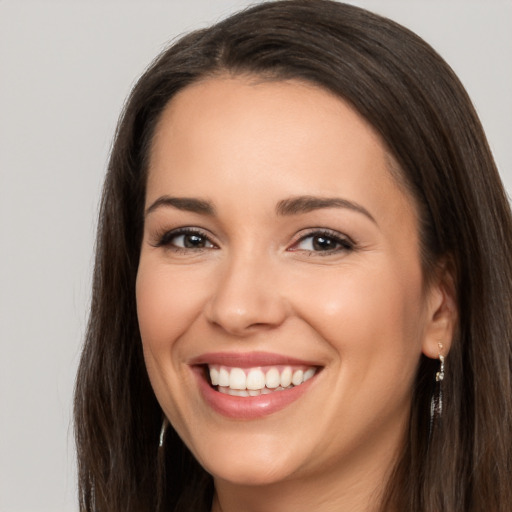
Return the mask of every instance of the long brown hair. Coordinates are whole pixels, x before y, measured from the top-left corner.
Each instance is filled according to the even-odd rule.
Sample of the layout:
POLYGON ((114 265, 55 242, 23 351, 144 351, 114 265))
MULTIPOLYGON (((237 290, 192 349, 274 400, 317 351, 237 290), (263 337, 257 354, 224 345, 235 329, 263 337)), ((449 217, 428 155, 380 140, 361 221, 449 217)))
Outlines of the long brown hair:
POLYGON ((381 136, 398 165, 398 174, 414 197, 420 211, 422 262, 427 280, 441 258, 451 263, 455 279, 460 324, 447 361, 443 390, 444 404, 442 416, 429 428, 430 401, 434 390, 436 362, 423 357, 419 363, 406 442, 383 499, 382 509, 422 512, 509 512, 512 500, 512 222, 509 204, 480 123, 465 90, 448 65, 424 41, 400 25, 356 7, 326 0, 292 0, 264 3, 234 15, 212 27, 186 35, 157 58, 138 81, 120 119, 104 187, 100 213, 90 321, 77 379, 75 398, 75 424, 78 453, 80 510, 110 512, 210 510, 213 484, 170 426, 163 449, 158 449, 162 413, 152 391, 144 365, 135 304, 135 283, 141 242, 148 149, 161 112, 174 95, 189 84, 219 74, 252 74, 271 80, 302 79, 328 89, 353 105, 381 136))

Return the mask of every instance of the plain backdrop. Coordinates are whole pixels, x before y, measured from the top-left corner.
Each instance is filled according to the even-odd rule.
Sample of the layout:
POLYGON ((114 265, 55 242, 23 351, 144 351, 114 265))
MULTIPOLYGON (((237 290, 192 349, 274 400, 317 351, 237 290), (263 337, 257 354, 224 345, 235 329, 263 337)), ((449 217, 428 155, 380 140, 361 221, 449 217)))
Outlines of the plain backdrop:
MULTIPOLYGON (((209 24, 250 3, 244 0, 129 1, 69 0, 56 1, 0 0, 0 485, 0 512, 47 512, 76 511, 76 479, 71 412, 74 378, 87 317, 97 209, 101 185, 117 117, 131 86, 150 61, 177 35, 209 24)), ((512 192, 512 1, 487 0, 364 0, 352 2, 392 18, 415 30, 436 48, 454 68, 466 86, 480 114, 507 189, 512 192)))

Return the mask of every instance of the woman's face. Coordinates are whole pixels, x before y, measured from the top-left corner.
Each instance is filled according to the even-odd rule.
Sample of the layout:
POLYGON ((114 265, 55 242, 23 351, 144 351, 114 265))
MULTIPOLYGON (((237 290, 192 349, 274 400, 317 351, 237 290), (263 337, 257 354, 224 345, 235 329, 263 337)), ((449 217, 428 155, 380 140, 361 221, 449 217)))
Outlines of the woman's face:
POLYGON ((254 485, 323 475, 332 478, 351 467, 355 479, 368 464, 380 466, 391 459, 401 442, 409 412, 412 385, 421 352, 436 357, 436 313, 444 297, 436 287, 425 291, 419 254, 418 225, 414 203, 389 171, 390 159, 377 134, 349 105, 322 89, 296 81, 278 82, 228 77, 211 79, 187 87, 174 98, 164 112, 154 138, 147 187, 145 223, 137 282, 137 307, 146 365, 156 395, 169 420, 201 464, 219 480, 254 485))

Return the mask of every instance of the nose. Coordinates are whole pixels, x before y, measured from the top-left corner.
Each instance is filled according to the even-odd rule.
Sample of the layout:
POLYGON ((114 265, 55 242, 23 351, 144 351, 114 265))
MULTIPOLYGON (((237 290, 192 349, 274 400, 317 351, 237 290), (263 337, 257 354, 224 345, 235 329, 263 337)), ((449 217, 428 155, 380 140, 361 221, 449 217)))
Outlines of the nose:
POLYGON ((210 323, 222 329, 229 334, 239 336, 247 336, 259 331, 277 327, 285 321, 288 311, 287 302, 280 289, 278 271, 263 257, 253 257, 251 258, 239 258, 224 262, 224 268, 217 274, 213 293, 205 307, 205 315, 210 323))

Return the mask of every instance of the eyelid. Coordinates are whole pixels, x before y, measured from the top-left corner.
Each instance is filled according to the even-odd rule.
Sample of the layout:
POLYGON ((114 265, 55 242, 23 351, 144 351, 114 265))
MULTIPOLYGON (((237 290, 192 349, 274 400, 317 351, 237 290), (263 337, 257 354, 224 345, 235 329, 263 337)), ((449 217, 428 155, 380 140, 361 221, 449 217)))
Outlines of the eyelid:
POLYGON ((313 254, 324 255, 333 254, 341 252, 355 250, 356 244, 352 238, 340 232, 326 228, 310 228, 306 233, 302 232, 296 236, 288 250, 294 252, 302 251, 313 254), (322 251, 318 251, 296 248, 297 245, 307 239, 316 236, 323 236, 331 239, 337 242, 341 247, 329 250, 322 251))
POLYGON ((205 230, 194 226, 184 226, 173 229, 164 229, 156 233, 154 237, 154 241, 150 244, 156 247, 164 247, 178 251, 182 250, 187 251, 199 251, 214 248, 218 248, 218 245, 212 240, 212 236, 205 230), (183 248, 185 247, 174 246, 170 243, 173 238, 180 236, 181 235, 197 235, 206 239, 208 243, 214 247, 183 248))
MULTIPOLYGON (((313 255, 324 255, 335 254, 355 250, 356 244, 352 238, 343 233, 327 228, 310 228, 300 232, 294 236, 294 238, 287 250, 291 252, 297 252, 310 253, 313 255), (322 250, 315 250, 301 249, 297 247, 301 242, 316 236, 328 238, 334 241, 339 246, 332 249, 322 250)), ((153 241, 148 243, 157 248, 161 247, 178 252, 201 251, 211 249, 218 249, 219 245, 214 241, 214 237, 207 230, 194 226, 184 226, 172 229, 161 229, 153 235, 153 241), (206 247, 181 247, 170 243, 172 239, 181 235, 197 235, 205 239, 207 243, 212 246, 206 247)))

